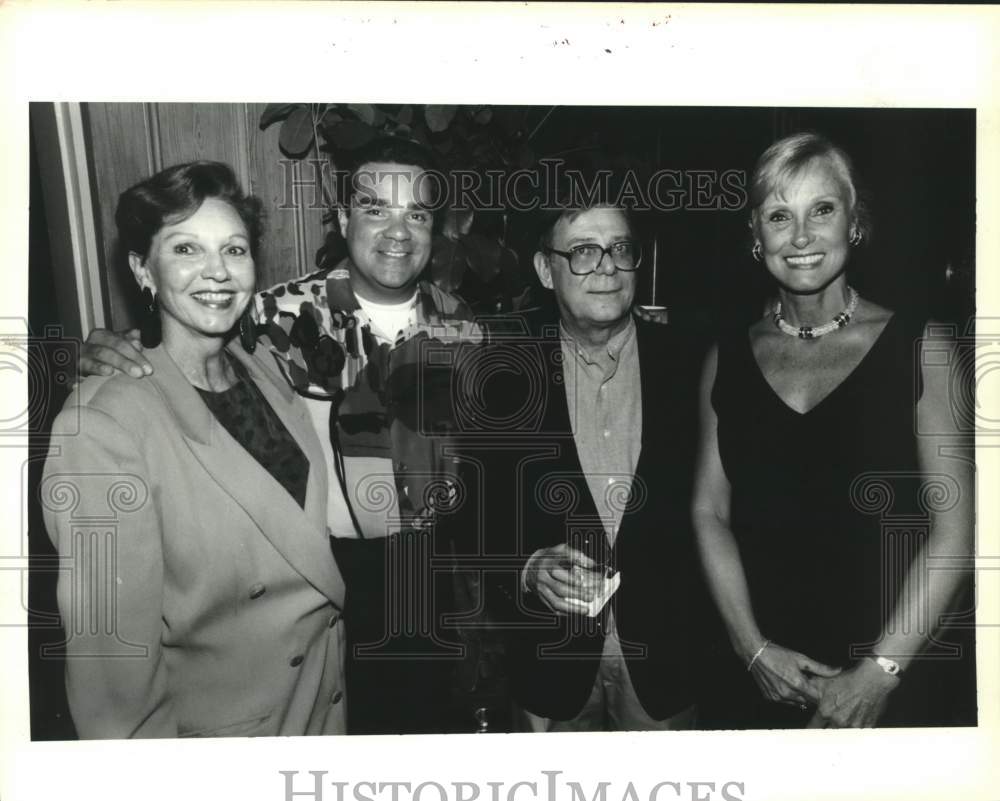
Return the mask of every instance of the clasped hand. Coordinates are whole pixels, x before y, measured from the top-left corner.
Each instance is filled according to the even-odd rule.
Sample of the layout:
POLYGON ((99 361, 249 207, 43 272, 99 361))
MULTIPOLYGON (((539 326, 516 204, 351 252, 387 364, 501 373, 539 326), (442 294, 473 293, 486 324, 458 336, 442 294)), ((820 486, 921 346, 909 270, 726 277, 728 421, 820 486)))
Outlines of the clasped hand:
POLYGON ((751 669, 751 674, 765 698, 772 701, 800 706, 819 703, 822 691, 817 679, 836 677, 840 672, 840 668, 834 668, 811 659, 800 653, 770 642, 758 656, 751 669))
POLYGON ((885 709, 890 692, 899 684, 899 679, 886 673, 871 660, 864 659, 849 669, 834 668, 811 659, 800 653, 772 643, 765 648, 754 664, 751 672, 763 695, 773 701, 801 706, 816 705, 816 710, 806 727, 811 728, 862 728, 876 725, 885 709))
POLYGON ((862 659, 854 666, 833 677, 820 679, 817 683, 820 693, 817 710, 807 725, 808 728, 865 728, 877 725, 887 705, 890 693, 898 686, 900 679, 883 671, 875 662, 869 659, 862 659))

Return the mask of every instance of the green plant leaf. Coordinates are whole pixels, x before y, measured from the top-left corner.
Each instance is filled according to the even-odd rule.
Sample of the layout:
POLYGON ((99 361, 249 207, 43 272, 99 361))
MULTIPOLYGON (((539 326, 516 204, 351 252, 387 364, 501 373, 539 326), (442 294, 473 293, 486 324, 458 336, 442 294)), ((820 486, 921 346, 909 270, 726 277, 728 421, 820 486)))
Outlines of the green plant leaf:
POLYGON ((425 126, 417 125, 412 127, 412 137, 413 139, 426 147, 431 146, 425 126))
POLYGON ((495 279, 500 272, 501 266, 502 249, 499 243, 479 233, 471 233, 463 237, 460 241, 467 251, 469 268, 485 283, 489 283, 495 279))
POLYGON ((287 117, 296 109, 303 104, 293 104, 268 104, 263 111, 260 118, 259 125, 260 130, 264 130, 274 123, 287 117))
POLYGON ((523 122, 523 115, 515 108, 507 107, 495 109, 494 116, 496 121, 506 136, 513 137, 521 130, 523 122))
POLYGON ((440 132, 446 130, 454 117, 457 110, 457 106, 451 105, 427 105, 425 109, 425 118, 428 128, 434 132, 440 132))
POLYGON ((519 147, 517 154, 517 162, 519 167, 524 168, 530 168, 535 162, 535 155, 533 150, 529 144, 525 143, 519 147))
POLYGON ((491 108, 487 106, 485 106, 476 111, 474 117, 474 121, 480 125, 487 125, 492 120, 493 112, 491 108))
POLYGON ((320 127, 327 127, 343 121, 343 115, 334 107, 329 107, 324 112, 320 119, 320 127))
POLYGON ((446 292, 453 293, 461 285, 467 265, 466 251, 459 242, 454 241, 444 236, 439 235, 434 237, 430 267, 431 279, 436 286, 446 292))
POLYGON ((501 246, 498 260, 500 271, 509 283, 519 286, 523 283, 521 279, 520 266, 519 260, 517 254, 512 248, 501 246))
POLYGON ((354 113, 360 120, 370 125, 375 124, 376 111, 373 106, 366 104, 349 104, 348 109, 354 113))
POLYGON ((330 128, 329 135, 331 143, 337 148, 351 150, 362 146, 368 142, 374 137, 376 132, 370 125, 356 120, 345 120, 330 128))
POLYGON ((535 304, 534 294, 531 286, 526 285, 519 294, 511 298, 511 310, 516 312, 533 307, 535 304))
POLYGON ((314 138, 314 131, 311 110, 305 106, 297 109, 283 122, 279 138, 279 147, 287 155, 293 158, 299 158, 305 155, 312 146, 314 138))
POLYGON ((451 240, 456 240, 466 235, 470 232, 473 221, 473 211, 470 209, 456 210, 449 207, 445 213, 444 221, 442 227, 442 235, 451 240))

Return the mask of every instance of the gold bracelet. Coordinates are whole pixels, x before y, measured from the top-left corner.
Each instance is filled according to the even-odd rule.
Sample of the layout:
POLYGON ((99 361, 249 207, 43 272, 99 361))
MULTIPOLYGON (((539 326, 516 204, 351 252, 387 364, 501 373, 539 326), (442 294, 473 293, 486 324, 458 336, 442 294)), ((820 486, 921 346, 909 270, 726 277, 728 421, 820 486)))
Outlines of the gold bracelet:
POLYGON ((747 671, 750 672, 753 666, 756 661, 760 656, 771 641, 768 639, 763 643, 753 656, 747 666, 747 671))

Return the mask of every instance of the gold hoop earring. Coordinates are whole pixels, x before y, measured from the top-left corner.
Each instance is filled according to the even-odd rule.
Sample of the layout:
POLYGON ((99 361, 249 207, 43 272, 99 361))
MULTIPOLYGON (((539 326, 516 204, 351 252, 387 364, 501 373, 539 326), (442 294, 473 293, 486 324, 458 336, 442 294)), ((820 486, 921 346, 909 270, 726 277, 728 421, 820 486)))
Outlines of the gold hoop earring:
POLYGON ((856 247, 860 245, 863 240, 863 236, 861 232, 857 227, 853 227, 850 236, 849 241, 851 245, 856 247))
POLYGON ((762 247, 760 241, 755 241, 751 252, 753 257, 755 261, 760 262, 762 261, 762 247))

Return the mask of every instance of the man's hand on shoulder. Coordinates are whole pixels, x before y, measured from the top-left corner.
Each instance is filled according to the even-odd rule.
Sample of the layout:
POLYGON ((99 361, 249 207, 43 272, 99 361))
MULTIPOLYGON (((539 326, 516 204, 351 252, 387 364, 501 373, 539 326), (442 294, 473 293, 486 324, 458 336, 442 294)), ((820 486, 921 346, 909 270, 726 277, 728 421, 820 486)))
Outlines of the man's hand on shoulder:
POLYGON ((122 333, 118 333, 104 329, 94 329, 83 345, 80 358, 80 372, 81 376, 94 375, 110 376, 117 370, 138 379, 153 373, 153 367, 142 353, 143 349, 138 329, 133 329, 122 333))

